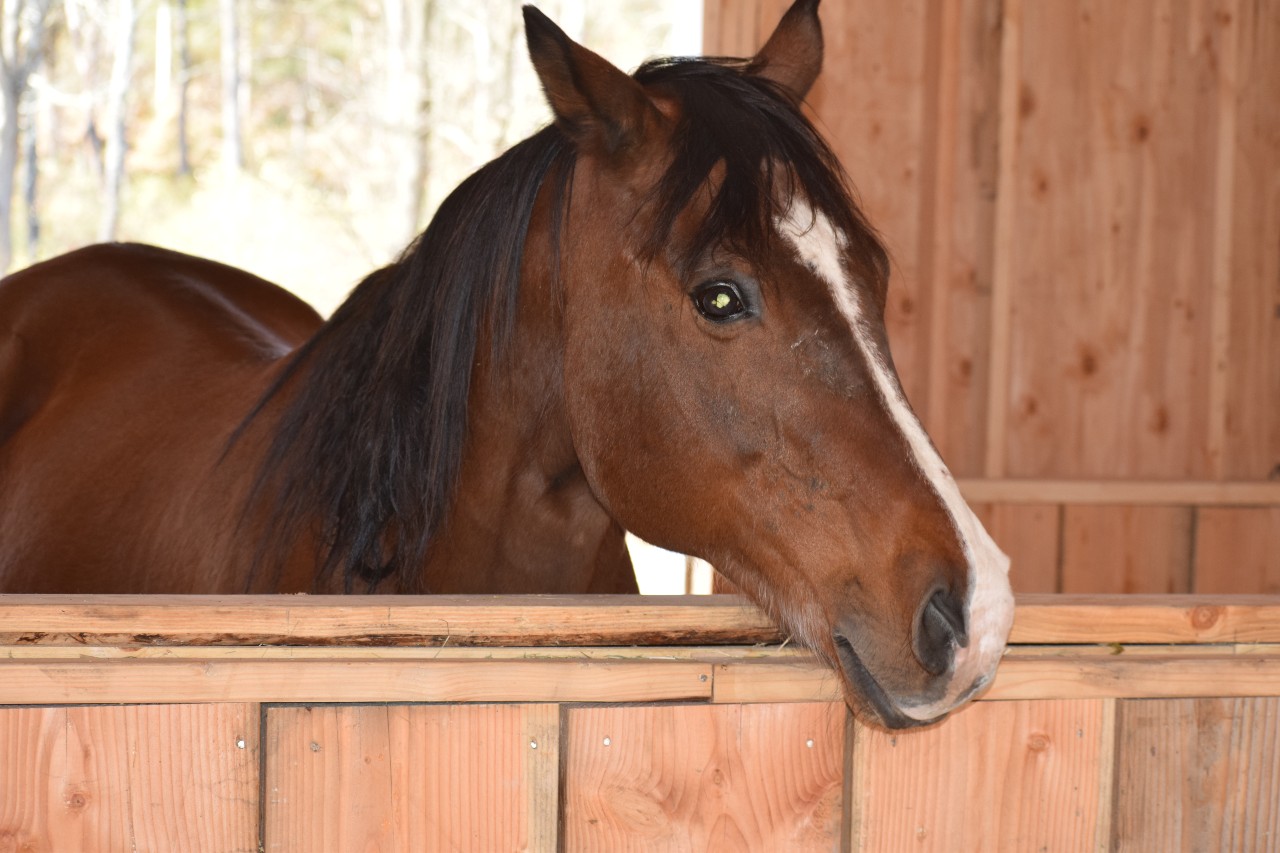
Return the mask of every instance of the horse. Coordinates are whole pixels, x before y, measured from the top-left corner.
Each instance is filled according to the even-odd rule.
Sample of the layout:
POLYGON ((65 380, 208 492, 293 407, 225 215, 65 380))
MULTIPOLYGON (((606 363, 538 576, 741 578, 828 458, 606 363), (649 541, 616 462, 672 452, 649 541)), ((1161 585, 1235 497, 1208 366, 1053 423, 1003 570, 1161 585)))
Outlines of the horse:
POLYGON ((526 42, 554 121, 463 181, 404 255, 362 281, 328 321, 275 285, 221 264, 143 245, 94 245, 33 266, 0 281, 0 592, 149 593, 635 593, 623 532, 708 560, 834 668, 851 708, 893 728, 937 721, 985 686, 1002 654, 1013 615, 1006 559, 975 517, 907 403, 892 365, 883 320, 889 272, 887 252, 857 205, 841 165, 800 107, 821 68, 823 45, 816 0, 796 0, 754 58, 653 59, 630 76, 573 40, 535 8, 525 6, 526 42))

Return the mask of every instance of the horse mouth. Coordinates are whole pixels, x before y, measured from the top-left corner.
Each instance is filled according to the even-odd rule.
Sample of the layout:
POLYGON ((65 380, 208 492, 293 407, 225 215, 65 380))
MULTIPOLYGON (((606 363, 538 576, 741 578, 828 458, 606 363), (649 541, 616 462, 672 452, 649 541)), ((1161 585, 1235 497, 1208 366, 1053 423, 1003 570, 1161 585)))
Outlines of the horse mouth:
POLYGON ((854 686, 866 705, 874 712, 883 726, 888 729, 905 729, 918 727, 930 724, 934 720, 919 720, 903 714, 863 663, 849 639, 839 633, 835 633, 834 638, 839 664, 846 678, 854 686))

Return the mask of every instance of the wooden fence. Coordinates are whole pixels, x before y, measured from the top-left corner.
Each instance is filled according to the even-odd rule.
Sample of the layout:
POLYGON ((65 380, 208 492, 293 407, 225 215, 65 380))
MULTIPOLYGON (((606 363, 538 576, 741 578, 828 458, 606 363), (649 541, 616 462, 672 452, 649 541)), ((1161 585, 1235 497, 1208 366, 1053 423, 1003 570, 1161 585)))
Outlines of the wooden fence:
POLYGON ((9 596, 0 604, 0 850, 90 851, 755 850, 1064 850, 1267 850, 1280 846, 1280 597, 1040 597, 1020 599, 1012 647, 987 697, 927 731, 888 733, 852 721, 828 672, 781 638, 758 613, 731 598, 206 598, 9 596))

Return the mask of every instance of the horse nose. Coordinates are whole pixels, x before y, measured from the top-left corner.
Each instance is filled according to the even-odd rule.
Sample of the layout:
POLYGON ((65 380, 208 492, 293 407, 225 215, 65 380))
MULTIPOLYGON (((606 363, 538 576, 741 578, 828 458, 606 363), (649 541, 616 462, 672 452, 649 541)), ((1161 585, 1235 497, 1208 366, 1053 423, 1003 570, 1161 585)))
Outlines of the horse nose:
POLYGON ((945 673, 952 667, 956 647, 966 647, 969 641, 966 624, 964 604, 952 590, 945 588, 938 588, 926 599, 915 623, 912 646, 915 656, 925 671, 936 677, 945 673))

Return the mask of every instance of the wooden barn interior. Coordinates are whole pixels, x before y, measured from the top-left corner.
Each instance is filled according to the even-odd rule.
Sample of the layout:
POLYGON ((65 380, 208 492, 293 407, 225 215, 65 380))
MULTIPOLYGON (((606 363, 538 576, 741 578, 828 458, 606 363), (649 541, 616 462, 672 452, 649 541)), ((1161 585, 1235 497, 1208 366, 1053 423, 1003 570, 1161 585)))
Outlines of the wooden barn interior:
MULTIPOLYGON (((895 360, 910 399, 962 486, 1011 558, 1019 606, 1010 648, 991 691, 939 726, 889 733, 852 716, 828 670, 735 598, 434 599, 0 596, 0 851, 865 851, 1263 851, 1280 849, 1280 5, 1262 0, 825 0, 826 66, 810 103, 895 259, 888 318, 895 360)), ((750 55, 788 6, 788 0, 705 0, 706 53, 750 55)))
MULTIPOLYGON (((1271 3, 959 0, 941 3, 831 2, 821 6, 827 43, 824 72, 810 98, 812 113, 837 150, 895 262, 887 314, 893 354, 908 397, 970 500, 981 505, 994 537, 1012 557, 1014 590, 1028 592, 1153 593, 1280 593, 1280 90, 1280 17, 1271 3)), ((708 53, 747 55, 786 9, 786 0, 707 0, 705 36, 708 53)))

